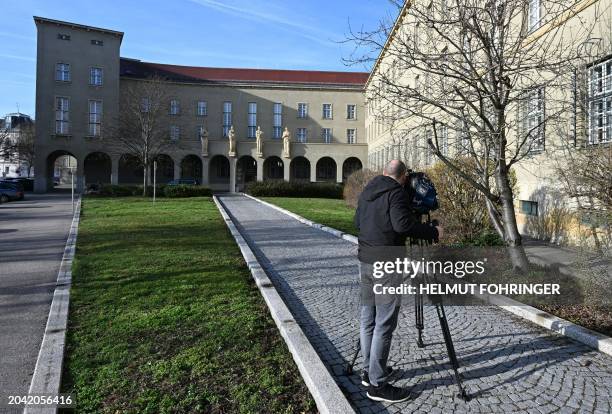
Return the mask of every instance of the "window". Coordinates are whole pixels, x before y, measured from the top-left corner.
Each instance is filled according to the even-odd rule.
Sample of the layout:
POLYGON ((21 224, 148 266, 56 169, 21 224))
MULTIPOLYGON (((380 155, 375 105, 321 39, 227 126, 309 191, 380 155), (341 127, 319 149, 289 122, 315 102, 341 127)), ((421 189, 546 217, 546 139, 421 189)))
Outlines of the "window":
POLYGON ((174 99, 170 101, 170 115, 179 115, 180 113, 180 103, 178 100, 174 99))
POLYGON ((170 139, 173 141, 175 141, 179 140, 180 136, 180 127, 176 125, 171 125, 170 128, 170 139))
POLYGON ((103 82, 103 69, 98 67, 91 67, 90 70, 90 79, 89 81, 90 85, 100 86, 103 82))
POLYGON ((282 103, 274 103, 273 108, 273 139, 280 139, 282 136, 282 103))
POLYGON ((306 103, 298 103, 298 118, 307 118, 308 114, 308 104, 306 103))
POLYGON ((522 104, 522 136, 528 138, 526 142, 529 146, 529 152, 536 152, 543 151, 545 143, 544 128, 544 88, 540 87, 527 92, 522 104))
POLYGON ((257 103, 253 102, 248 102, 248 125, 247 138, 256 138, 257 120, 257 103))
POLYGON ((356 105, 352 104, 348 104, 350 105, 347 105, 347 119, 352 120, 356 119, 356 105))
POLYGON ((101 46, 103 46, 103 41, 101 40, 92 39, 91 42, 92 45, 101 46))
POLYGON ((70 35, 58 33, 57 39, 58 38, 60 40, 65 40, 69 41, 70 39, 70 35))
POLYGON ((207 102, 205 101, 198 101, 196 107, 196 115, 199 116, 207 116, 207 102))
POLYGON ((354 129, 347 129, 347 143, 350 144, 354 144, 356 139, 356 130, 354 129))
POLYGON ((304 143, 307 141, 307 129, 305 128, 297 128, 297 142, 304 143))
POLYGON ((102 103, 102 101, 96 100, 89 100, 89 135, 96 137, 100 136, 101 132, 102 103))
POLYGON ((443 155, 447 156, 448 154, 448 129, 446 125, 442 125, 439 127, 438 134, 438 143, 440 147, 440 151, 443 155))
POLYGON ((433 131, 429 130, 427 130, 424 136, 424 141, 423 145, 424 153, 424 164, 429 166, 432 161, 431 152, 429 145, 429 140, 433 139, 433 131))
POLYGON ((587 108, 588 116, 588 140, 589 144, 595 144, 607 142, 612 142, 612 56, 606 60, 590 67, 588 79, 589 83, 587 108))
POLYGON ((229 131, 231 127, 232 123, 232 102, 224 102, 223 105, 223 137, 228 137, 229 131))
POLYGON ((55 134, 69 134, 69 98, 65 97, 56 97, 55 106, 55 134))
POLYGON ((71 80, 70 71, 70 64, 64 63, 57 63, 56 65, 55 80, 58 81, 62 81, 67 82, 71 80))
POLYGON ((322 139, 324 143, 329 144, 331 143, 332 139, 332 129, 330 128, 322 128, 322 139))
POLYGON ((332 104, 323 104, 322 109, 322 118, 325 119, 332 119, 332 104))
POLYGON ((145 97, 146 98, 142 98, 141 103, 141 112, 146 113, 148 113, 151 109, 151 104, 150 99, 145 97))
POLYGON ((530 32, 535 30, 540 27, 541 13, 541 0, 529 0, 528 19, 528 29, 530 32))
POLYGON ((537 216, 538 214, 538 203, 536 202, 525 200, 520 200, 520 208, 522 213, 528 215, 537 216))

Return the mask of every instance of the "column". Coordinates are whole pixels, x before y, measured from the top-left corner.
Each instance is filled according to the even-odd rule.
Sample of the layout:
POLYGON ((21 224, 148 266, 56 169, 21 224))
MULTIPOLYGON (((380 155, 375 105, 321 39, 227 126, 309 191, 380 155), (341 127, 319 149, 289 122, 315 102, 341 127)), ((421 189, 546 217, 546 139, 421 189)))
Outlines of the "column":
POLYGON ((113 157, 111 157, 111 177, 110 182, 111 180, 111 185, 117 185, 118 183, 119 162, 119 158, 113 157))
POLYGON ((236 192, 236 173, 237 161, 236 157, 229 157, 230 169, 230 187, 229 191, 232 193, 236 192))
POLYGON ((310 163, 310 181, 312 182, 316 182, 316 162, 312 161, 310 163))
POLYGON ((290 165, 291 159, 289 159, 285 158, 284 160, 283 158, 284 176, 284 181, 290 181, 290 165))
POLYGON ((76 170, 75 183, 76 191, 80 193, 84 191, 85 186, 84 165, 84 161, 83 157, 79 157, 78 159, 77 157, 77 166, 76 170))
POLYGON ((262 158, 257 158, 256 161, 256 180, 259 181, 263 181, 263 173, 264 169, 263 167, 264 163, 264 159, 262 158))
MULTIPOLYGON (((181 174, 180 161, 178 162, 175 160, 173 160, 174 170, 173 180, 177 180, 181 178, 180 175, 181 174)), ((159 168, 159 165, 158 166, 159 168)))
POLYGON ((48 184, 51 179, 52 181, 53 170, 49 171, 47 167, 46 157, 39 157, 40 154, 37 154, 34 164, 34 193, 45 193, 48 189, 48 184), (48 175, 51 174, 51 177, 48 175))
POLYGON ((343 163, 336 161, 337 172, 336 173, 336 182, 338 183, 342 183, 343 181, 343 163))
POLYGON ((204 186, 208 186, 209 184, 209 158, 207 157, 203 157, 202 160, 202 170, 201 185, 204 186))

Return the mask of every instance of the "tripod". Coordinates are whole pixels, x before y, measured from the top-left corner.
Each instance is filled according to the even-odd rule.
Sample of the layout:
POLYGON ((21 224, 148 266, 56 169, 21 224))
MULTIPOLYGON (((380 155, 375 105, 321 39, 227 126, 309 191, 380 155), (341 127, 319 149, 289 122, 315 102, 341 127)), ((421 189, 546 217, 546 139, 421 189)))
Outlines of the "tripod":
MULTIPOLYGON (((436 309, 447 351, 454 373, 455 381, 459 390, 458 397, 465 401, 469 401, 470 397, 464 389, 461 376, 458 371, 459 366, 447 319, 441 295, 428 295, 436 309)), ((417 345, 420 349, 425 347, 422 337, 422 333, 424 329, 423 296, 418 288, 415 297, 415 324, 418 332, 417 345)), ((360 351, 360 340, 358 336, 355 352, 350 363, 347 364, 346 369, 347 376, 353 374, 353 368, 360 351)), ((417 245, 421 247, 421 255, 423 252, 424 243, 431 243, 423 240, 410 240, 410 247, 417 245)), ((428 281, 429 277, 425 271, 419 277, 419 282, 423 283, 428 281)), ((435 283, 436 279, 434 274, 432 278, 435 283)), ((428 215, 428 223, 433 224, 429 218, 428 215)))

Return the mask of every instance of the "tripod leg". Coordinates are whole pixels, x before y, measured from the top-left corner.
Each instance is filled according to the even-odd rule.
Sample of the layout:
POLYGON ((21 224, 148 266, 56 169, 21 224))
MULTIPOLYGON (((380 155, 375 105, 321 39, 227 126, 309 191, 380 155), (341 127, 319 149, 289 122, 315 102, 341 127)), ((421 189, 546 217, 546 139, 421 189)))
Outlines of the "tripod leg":
POLYGON ((459 390, 458 396, 465 401, 469 401, 470 399, 463 386, 461 377, 458 371, 459 365, 447 320, 444 308, 441 302, 440 304, 436 304, 436 309, 439 319, 448 354, 454 373, 456 383, 459 390))
POLYGON ((417 345, 419 348, 423 348, 425 346, 422 338, 422 334, 424 327, 423 303, 423 297, 419 292, 415 296, 415 324, 418 332, 417 345))
POLYGON ((352 375, 355 363, 360 351, 360 339, 358 336, 356 345, 355 352, 350 363, 347 364, 346 371, 347 375, 352 375))

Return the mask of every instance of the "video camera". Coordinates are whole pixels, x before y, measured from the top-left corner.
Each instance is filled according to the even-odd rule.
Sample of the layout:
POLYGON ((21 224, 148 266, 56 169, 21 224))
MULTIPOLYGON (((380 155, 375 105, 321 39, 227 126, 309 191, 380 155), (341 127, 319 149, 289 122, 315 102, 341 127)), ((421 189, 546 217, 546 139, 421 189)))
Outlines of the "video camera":
POLYGON ((434 185, 424 172, 414 172, 409 169, 406 182, 404 187, 408 194, 408 200, 410 208, 416 213, 420 215, 425 215, 439 208, 439 205, 437 197, 437 192, 434 185))

